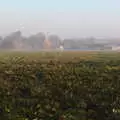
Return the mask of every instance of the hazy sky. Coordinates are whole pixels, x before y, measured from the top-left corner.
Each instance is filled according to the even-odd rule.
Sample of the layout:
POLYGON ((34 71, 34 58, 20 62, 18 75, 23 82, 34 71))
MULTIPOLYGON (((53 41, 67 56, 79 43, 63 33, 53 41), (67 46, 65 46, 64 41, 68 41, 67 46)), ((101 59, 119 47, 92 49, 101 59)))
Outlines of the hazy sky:
POLYGON ((47 32, 55 33, 61 36, 62 37, 87 37, 91 36, 100 37, 120 37, 120 0, 0 0, 0 35, 5 35, 20 28, 20 26, 24 25, 24 29, 21 29, 24 35, 28 35, 33 34, 39 32, 47 32))

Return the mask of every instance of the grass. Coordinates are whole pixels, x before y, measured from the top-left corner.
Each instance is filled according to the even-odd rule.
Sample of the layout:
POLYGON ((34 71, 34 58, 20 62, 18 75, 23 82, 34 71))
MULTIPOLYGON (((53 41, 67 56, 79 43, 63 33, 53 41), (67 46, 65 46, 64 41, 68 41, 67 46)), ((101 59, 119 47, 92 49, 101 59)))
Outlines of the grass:
POLYGON ((0 53, 0 61, 13 59, 13 58, 17 57, 15 58, 24 58, 24 60, 31 61, 35 60, 38 61, 43 62, 47 62, 51 60, 56 60, 62 62, 67 62, 71 61, 76 62, 82 60, 103 60, 101 61, 108 60, 119 60, 120 58, 120 53, 118 52, 104 52, 82 51, 70 51, 58 52, 52 51, 54 52, 42 52, 44 51, 40 52, 17 52, 7 51, 3 51, 1 52, 0 53))

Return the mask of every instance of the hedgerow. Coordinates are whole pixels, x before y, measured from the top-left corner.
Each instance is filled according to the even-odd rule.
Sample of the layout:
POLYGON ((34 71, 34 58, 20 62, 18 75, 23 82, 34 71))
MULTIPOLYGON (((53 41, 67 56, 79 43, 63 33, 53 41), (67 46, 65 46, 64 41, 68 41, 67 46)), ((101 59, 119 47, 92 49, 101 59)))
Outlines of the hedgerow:
POLYGON ((38 60, 31 61, 27 61, 23 58, 17 58, 0 61, 0 119, 3 120, 110 120, 119 119, 120 99, 120 60, 111 60, 103 62, 99 61, 89 60, 82 60, 78 62, 73 63, 72 61, 67 63, 62 63, 59 61, 54 61, 52 60, 46 63, 42 63, 38 60))

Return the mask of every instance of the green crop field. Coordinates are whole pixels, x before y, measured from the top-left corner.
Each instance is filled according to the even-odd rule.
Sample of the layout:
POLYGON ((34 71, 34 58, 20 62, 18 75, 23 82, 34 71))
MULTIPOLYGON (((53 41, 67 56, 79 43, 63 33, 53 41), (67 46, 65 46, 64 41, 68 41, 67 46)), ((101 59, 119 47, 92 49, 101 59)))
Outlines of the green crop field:
POLYGON ((0 53, 0 120, 120 120, 120 52, 101 52, 85 51, 81 52, 77 51, 54 52, 12 52, 4 51, 0 53))
POLYGON ((48 62, 50 60, 57 60, 61 62, 77 61, 82 60, 88 60, 92 59, 92 60, 96 59, 101 60, 105 60, 109 59, 114 60, 118 59, 119 61, 120 56, 120 52, 103 52, 87 51, 81 51, 83 52, 77 51, 72 51, 58 52, 54 51, 48 52, 41 51, 43 52, 15 52, 9 51, 11 52, 6 51, 6 52, 4 51, 2 52, 0 52, 0 57, 2 61, 4 57, 4 59, 10 59, 15 57, 19 57, 24 58, 24 59, 29 61, 34 60, 38 60, 42 62, 42 61, 45 62, 45 61, 48 62))

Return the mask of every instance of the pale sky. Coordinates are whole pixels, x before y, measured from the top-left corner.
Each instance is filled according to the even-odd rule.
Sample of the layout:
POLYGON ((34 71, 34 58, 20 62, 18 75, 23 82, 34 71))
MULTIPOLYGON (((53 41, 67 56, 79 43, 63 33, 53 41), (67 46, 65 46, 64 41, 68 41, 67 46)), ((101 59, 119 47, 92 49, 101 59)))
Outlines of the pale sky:
POLYGON ((0 0, 0 35, 5 35, 16 30, 21 28, 21 32, 22 31, 24 35, 28 35, 33 34, 39 32, 49 32, 57 34, 61 36, 62 37, 87 37, 91 36, 98 37, 120 37, 120 0, 0 0), (24 30, 21 26, 23 27, 24 25, 24 30))

